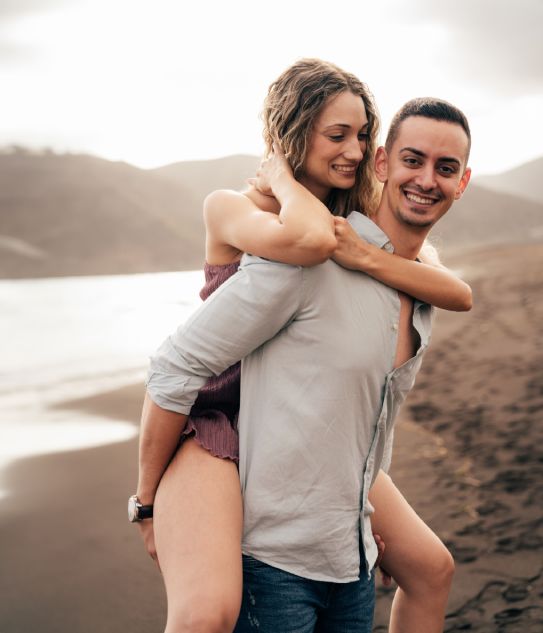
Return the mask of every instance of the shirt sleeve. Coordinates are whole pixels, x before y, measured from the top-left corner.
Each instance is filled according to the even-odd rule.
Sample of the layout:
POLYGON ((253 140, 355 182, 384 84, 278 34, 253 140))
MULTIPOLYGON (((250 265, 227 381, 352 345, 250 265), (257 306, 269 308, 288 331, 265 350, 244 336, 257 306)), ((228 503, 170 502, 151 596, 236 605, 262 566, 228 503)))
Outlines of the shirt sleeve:
POLYGON ((189 414, 199 391, 210 376, 219 374, 273 337, 295 317, 301 302, 303 268, 245 255, 238 271, 209 297, 195 313, 174 333, 166 339, 151 358, 146 386, 151 399, 163 409, 189 414))

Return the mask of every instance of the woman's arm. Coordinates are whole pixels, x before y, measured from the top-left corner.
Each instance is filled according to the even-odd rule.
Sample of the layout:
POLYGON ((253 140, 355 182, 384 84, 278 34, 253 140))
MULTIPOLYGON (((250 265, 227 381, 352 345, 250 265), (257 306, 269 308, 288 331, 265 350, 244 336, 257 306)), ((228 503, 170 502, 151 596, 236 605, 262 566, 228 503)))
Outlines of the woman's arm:
POLYGON ((229 191, 216 191, 209 195, 204 202, 204 215, 207 232, 208 262, 225 247, 290 264, 308 266, 323 262, 330 257, 336 246, 333 217, 327 207, 295 180, 283 154, 276 149, 271 157, 263 161, 257 175, 258 189, 245 194, 229 191))
MULTIPOLYGON (((440 263, 434 255, 431 264, 414 261, 396 256, 362 240, 344 218, 334 218, 338 246, 332 258, 339 264, 350 269, 363 271, 389 286, 442 309, 457 311, 469 311, 472 306, 472 294, 470 286, 460 279, 440 263)), ((429 257, 424 261, 430 261, 429 257)))

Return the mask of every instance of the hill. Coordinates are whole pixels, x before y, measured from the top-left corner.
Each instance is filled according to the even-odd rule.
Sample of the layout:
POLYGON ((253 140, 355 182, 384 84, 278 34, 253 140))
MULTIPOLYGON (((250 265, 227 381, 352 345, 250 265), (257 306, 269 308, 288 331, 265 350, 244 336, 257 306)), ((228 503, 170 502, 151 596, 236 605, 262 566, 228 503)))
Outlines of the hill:
POLYGON ((432 231, 431 239, 445 255, 454 254, 487 246, 536 242, 543 240, 543 205, 512 195, 489 190, 472 182, 469 186, 464 195, 439 222, 432 231))
POLYGON ((243 188, 246 179, 254 175, 260 162, 260 158, 252 155, 235 155, 212 160, 179 162, 155 169, 153 173, 168 181, 176 183, 190 190, 194 199, 201 204, 208 193, 217 189, 232 189, 237 190, 243 188))
MULTIPOLYGON (((177 163, 153 170, 142 170, 125 163, 113 162, 86 155, 34 154, 21 150, 0 154, 0 278, 13 278, 128 273, 200 269, 204 259, 204 229, 201 210, 203 197, 215 188, 240 188, 254 172, 259 159, 253 156, 235 156, 209 161, 177 163)), ((465 195, 436 227, 437 242, 444 254, 491 245, 543 240, 543 205, 517 196, 492 191, 475 183, 470 185, 465 195)))
POLYGON ((488 175, 482 176, 476 179, 476 183, 491 189, 512 194, 538 202, 543 204, 543 157, 541 157, 508 171, 495 175, 488 175))
POLYGON ((200 205, 196 203, 190 191, 172 182, 166 182, 151 173, 123 163, 115 163, 84 155, 38 155, 19 152, 0 156, 0 277, 25 277, 124 273, 200 267, 203 260, 203 225, 200 205))

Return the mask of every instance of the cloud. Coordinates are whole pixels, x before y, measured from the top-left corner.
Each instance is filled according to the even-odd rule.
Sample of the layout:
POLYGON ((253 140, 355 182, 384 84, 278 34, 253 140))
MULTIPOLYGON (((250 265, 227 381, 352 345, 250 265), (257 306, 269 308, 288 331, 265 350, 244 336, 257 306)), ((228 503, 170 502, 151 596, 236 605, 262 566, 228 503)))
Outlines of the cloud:
POLYGON ((19 66, 31 60, 35 60, 38 54, 36 48, 20 41, 13 37, 13 27, 18 25, 26 19, 45 14, 61 9, 65 6, 73 6, 74 1, 66 0, 0 0, 0 63, 10 65, 14 64, 19 66))
POLYGON ((9 64, 14 63, 23 63, 36 57, 35 53, 27 48, 16 43, 4 41, 0 40, 0 62, 9 64))
POLYGON ((31 14, 43 13, 49 10, 69 4, 71 0, 3 0, 0 4, 0 18, 4 19, 9 18, 16 18, 20 16, 31 14))
MULTIPOLYGON (((432 54, 442 58, 443 67, 455 77, 476 84, 484 91, 490 90, 497 95, 517 95, 521 93, 540 92, 543 88, 543 74, 540 69, 543 56, 543 39, 541 35, 543 23, 543 2, 539 0, 518 0, 514 4, 508 0, 457 0, 453 3, 437 3, 433 0, 419 0, 411 3, 398 3, 395 10, 390 13, 393 21, 399 20, 404 24, 432 24, 441 26, 448 37, 441 50, 439 46, 433 46, 432 54)), ((424 42, 406 42, 406 51, 409 51, 409 44, 424 46, 424 42)))

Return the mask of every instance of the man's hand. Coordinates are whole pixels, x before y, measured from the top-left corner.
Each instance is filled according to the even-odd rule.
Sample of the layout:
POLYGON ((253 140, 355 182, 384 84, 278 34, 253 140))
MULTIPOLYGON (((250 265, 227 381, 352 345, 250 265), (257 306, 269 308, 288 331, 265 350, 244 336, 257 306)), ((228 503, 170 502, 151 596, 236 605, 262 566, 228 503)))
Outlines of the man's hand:
POLYGON ((138 524, 138 528, 146 549, 148 553, 155 562, 160 569, 159 563, 156 550, 154 535, 153 518, 141 520, 138 524))
POLYGON ((337 246, 332 256, 334 261, 345 268, 362 271, 370 258, 371 246, 360 237, 345 218, 336 216, 334 219, 335 236, 337 240, 337 246))
POLYGON ((267 158, 262 160, 255 176, 247 181, 256 188, 261 194, 272 196, 274 195, 274 184, 280 177, 293 177, 291 168, 282 150, 277 143, 273 143, 273 153, 267 158))

